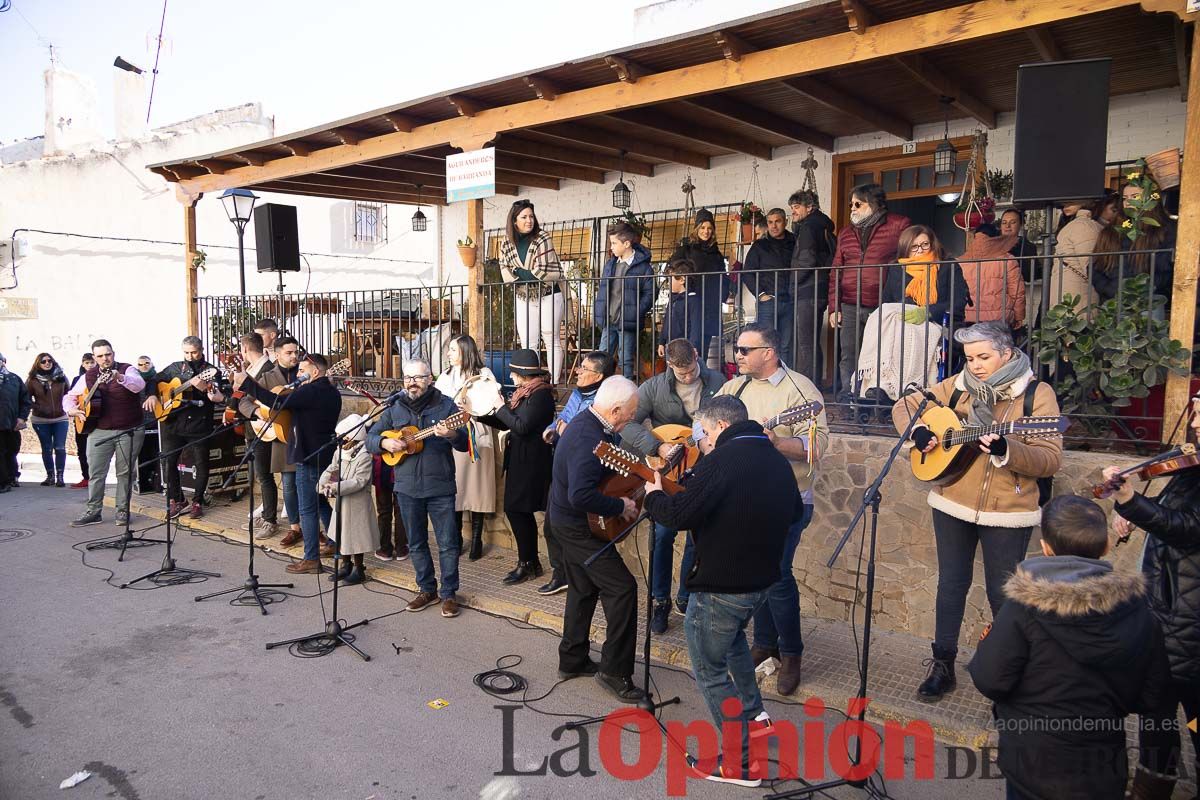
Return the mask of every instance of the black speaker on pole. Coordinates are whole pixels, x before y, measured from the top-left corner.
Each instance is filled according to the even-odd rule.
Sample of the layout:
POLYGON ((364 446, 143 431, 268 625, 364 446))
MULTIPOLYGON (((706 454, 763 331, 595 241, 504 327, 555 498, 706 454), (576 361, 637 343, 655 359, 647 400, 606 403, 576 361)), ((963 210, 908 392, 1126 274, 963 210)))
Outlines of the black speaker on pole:
POLYGON ((1105 187, 1109 89, 1111 58, 1020 65, 1017 78, 1013 203, 1036 205, 1068 200, 1099 197, 1105 187))
POLYGON ((253 211, 258 272, 289 271, 301 271, 300 262, 296 207, 273 203, 257 206, 253 211))

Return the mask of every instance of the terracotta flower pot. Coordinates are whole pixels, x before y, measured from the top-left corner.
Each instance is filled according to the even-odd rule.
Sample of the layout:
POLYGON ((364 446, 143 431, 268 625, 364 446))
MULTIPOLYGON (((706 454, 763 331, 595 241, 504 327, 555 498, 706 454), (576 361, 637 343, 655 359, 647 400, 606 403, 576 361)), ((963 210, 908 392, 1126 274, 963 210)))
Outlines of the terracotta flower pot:
POLYGON ((742 223, 740 229, 741 235, 740 239, 741 243, 751 243, 753 240, 753 223, 742 223))
POLYGON ((965 212, 959 212, 955 213, 953 220, 956 226, 962 229, 968 228, 973 229, 977 228, 981 224, 994 222, 995 217, 995 213, 991 211, 984 212, 972 211, 969 224, 967 224, 965 212))
POLYGON ((1147 168, 1160 189, 1169 189, 1180 185, 1180 152, 1178 148, 1170 148, 1145 157, 1147 168))
POLYGON ((458 246, 457 248, 464 267, 471 268, 475 266, 477 257, 477 248, 474 246, 458 246))

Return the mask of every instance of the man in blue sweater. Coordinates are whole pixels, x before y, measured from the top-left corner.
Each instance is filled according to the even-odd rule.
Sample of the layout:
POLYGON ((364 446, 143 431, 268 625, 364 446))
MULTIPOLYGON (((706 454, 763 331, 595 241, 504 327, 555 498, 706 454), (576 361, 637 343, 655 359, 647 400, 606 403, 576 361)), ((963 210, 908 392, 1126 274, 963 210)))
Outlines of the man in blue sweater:
POLYGON ((695 678, 719 730, 727 720, 741 724, 741 764, 720 764, 707 779, 750 787, 759 786, 763 775, 749 764, 750 723, 771 724, 763 707, 745 631, 750 621, 766 601, 767 591, 778 579, 788 529, 805 511, 788 459, 777 450, 760 423, 749 419, 746 405, 735 396, 721 395, 706 401, 696 416, 715 449, 699 461, 682 492, 669 497, 662 489, 661 479, 646 484, 645 507, 656 522, 672 529, 691 529, 697 558, 685 579, 690 596, 684 625, 695 678), (740 713, 727 719, 721 705, 731 697, 739 701, 740 713))
POLYGON ((583 563, 605 545, 589 532, 587 514, 621 518, 631 522, 637 515, 637 507, 631 499, 605 496, 600 490, 601 481, 613 474, 593 453, 599 442, 617 443, 617 434, 631 421, 637 406, 637 385, 622 376, 612 376, 602 383, 592 406, 569 423, 556 448, 547 514, 562 549, 568 583, 562 639, 559 646, 559 678, 566 679, 590 675, 620 702, 634 704, 644 697, 644 692, 632 683, 637 632, 637 584, 616 550, 612 548, 586 568, 583 563), (597 602, 602 603, 607 625, 600 664, 589 659, 590 629, 597 602))
POLYGON ((409 425, 420 430, 432 428, 435 435, 423 439, 424 445, 420 452, 411 453, 393 468, 395 492, 408 539, 410 554, 420 592, 407 605, 407 611, 419 611, 441 600, 441 616, 449 618, 459 616, 456 594, 459 584, 458 563, 461 542, 455 513, 456 475, 452 449, 464 452, 468 449, 467 435, 461 426, 450 428, 443 422, 458 411, 452 400, 433 386, 430 364, 421 360, 409 360, 402 365, 404 391, 367 432, 367 448, 373 454, 409 452, 409 446, 405 439, 382 437, 384 431, 398 431, 409 425), (441 583, 439 588, 430 553, 428 539, 428 521, 432 521, 438 546, 441 583))

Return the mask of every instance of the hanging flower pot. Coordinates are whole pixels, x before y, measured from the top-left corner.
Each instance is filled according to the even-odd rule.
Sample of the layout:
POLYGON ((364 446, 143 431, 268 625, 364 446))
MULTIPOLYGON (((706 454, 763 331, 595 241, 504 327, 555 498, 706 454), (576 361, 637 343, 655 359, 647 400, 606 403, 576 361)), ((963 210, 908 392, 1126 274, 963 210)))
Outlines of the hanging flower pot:
POLYGON ((1154 180, 1160 189, 1169 189, 1180 185, 1180 152, 1178 148, 1170 148, 1145 157, 1146 166, 1154 180))
POLYGON ((966 216, 965 212, 957 212, 953 218, 954 224, 961 229, 974 229, 983 224, 993 222, 995 218, 995 213, 991 211, 982 212, 975 210, 970 213, 969 222, 966 216))
POLYGON ((751 243, 753 239, 753 225, 749 223, 745 223, 741 225, 740 234, 740 243, 751 243))
POLYGON ((463 265, 468 268, 474 268, 477 258, 477 248, 471 237, 458 240, 457 247, 463 265))

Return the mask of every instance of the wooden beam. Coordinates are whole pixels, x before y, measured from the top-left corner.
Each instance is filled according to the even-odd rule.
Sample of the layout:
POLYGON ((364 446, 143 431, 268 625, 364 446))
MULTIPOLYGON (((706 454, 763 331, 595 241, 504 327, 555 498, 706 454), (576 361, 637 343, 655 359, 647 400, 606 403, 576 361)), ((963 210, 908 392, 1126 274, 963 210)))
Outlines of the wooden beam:
POLYGON ((252 166, 264 166, 270 160, 269 156, 260 153, 244 152, 232 154, 231 158, 234 158, 252 166))
POLYGON ((444 178, 446 171, 444 159, 430 159, 412 155, 401 155, 379 160, 367 162, 361 165, 386 169, 397 170, 420 174, 427 174, 444 178))
POLYGON ((450 95, 446 99, 455 110, 459 116, 468 118, 475 117, 482 110, 482 106, 476 101, 463 95, 450 95))
POLYGON ((828 107, 848 114, 872 125, 879 130, 890 133, 906 141, 913 139, 913 126, 910 122, 874 106, 867 102, 836 89, 818 78, 802 77, 781 81, 781 84, 792 90, 828 107))
POLYGON ((1045 27, 1027 29, 1026 34, 1043 61, 1051 62, 1065 60, 1062 52, 1049 29, 1045 27))
POLYGON ((305 158, 311 155, 314 149, 310 144, 299 141, 292 141, 281 143, 281 146, 290 151, 293 157, 305 158))
POLYGON ((605 62, 614 70, 620 82, 634 84, 641 78, 652 73, 651 71, 639 64, 623 57, 613 55, 605 57, 605 62))
POLYGON ((556 191, 561 187, 557 178, 514 171, 498 168, 496 172, 496 179, 498 183, 521 186, 521 187, 547 189, 556 191))
MULTIPOLYGON (((186 181, 185 193, 196 194, 415 152, 466 139, 578 120, 620 109, 632 109, 809 74, 818 74, 852 62, 863 63, 946 46, 972 43, 1037 26, 1093 16, 1116 9, 1137 8, 1149 0, 1007 0, 978 0, 874 25, 863 35, 847 32, 745 54, 739 63, 720 59, 644 76, 635 84, 611 83, 563 93, 552 103, 530 100, 482 110, 471 118, 458 117, 422 124, 409 133, 394 132, 367 139, 357 147, 337 146, 324 148, 306 158, 280 158, 262 167, 243 167, 220 176, 208 175, 186 181)), ((650 152, 639 152, 621 136, 606 134, 606 147, 618 147, 656 159, 650 152)), ((1185 0, 1153 0, 1157 9, 1183 15, 1185 0)))
POLYGON ((963 112, 981 122, 986 127, 993 130, 996 126, 996 111, 969 93, 956 81, 940 71, 921 55, 912 54, 896 57, 893 61, 918 82, 936 94, 954 98, 953 105, 963 112))
MULTIPOLYGON (((695 124, 691 121, 678 118, 665 113, 655 108, 644 108, 630 112, 618 112, 611 116, 624 122, 638 125, 665 133, 701 142, 724 149, 749 155, 766 160, 771 160, 772 147, 768 144, 729 132, 695 124)), ((705 98, 705 103, 714 98, 705 98)))
MULTIPOLYGON (((1190 399, 1190 382, 1197 300, 1197 281, 1200 264, 1200 215, 1193 213, 1181 213, 1178 222, 1175 252, 1169 334, 1172 339, 1180 341, 1189 355, 1188 364, 1183 375, 1169 373, 1165 393, 1163 437, 1165 443, 1175 422, 1187 409, 1190 399)), ((1182 178, 1179 201, 1180 209, 1196 208, 1200 200, 1200 46, 1200 26, 1193 26, 1191 55, 1189 68, 1182 178)), ((1183 443, 1187 426, 1185 422, 1176 433, 1175 443, 1183 443)))
POLYGON ((496 144, 498 154, 503 153, 518 155, 609 171, 623 171, 630 174, 652 176, 654 171, 653 165, 627 157, 623 160, 618 156, 577 149, 523 139, 519 139, 506 135, 498 140, 496 144))
POLYGON ((1187 42, 1186 29, 1183 22, 1177 16, 1174 20, 1174 46, 1177 72, 1179 81, 1181 101, 1187 103, 1189 88, 1189 66, 1187 50, 1187 42))
POLYGON ((294 177, 274 183, 284 183, 297 186, 307 186, 317 189, 324 187, 398 196, 410 196, 414 201, 420 196, 427 197, 432 193, 444 193, 445 188, 444 183, 440 186, 423 183, 415 183, 404 181, 387 182, 353 177, 348 175, 315 174, 294 177), (422 191, 416 190, 419 184, 422 191))
POLYGON ((370 135, 362 131, 347 127, 338 127, 330 130, 330 133, 334 135, 342 145, 356 146, 370 135))
POLYGON ((406 115, 394 112, 382 114, 383 118, 392 126, 395 131, 407 133, 412 131, 417 124, 413 118, 406 115))
POLYGON ((561 89, 547 78, 540 76, 530 75, 523 78, 524 82, 533 90, 539 100, 553 101, 562 93, 561 89))
POLYGON ((875 17, 867 7, 859 0, 841 0, 841 6, 846 17, 849 29, 857 35, 864 35, 870 26, 875 23, 875 17))
MULTIPOLYGON (((476 342, 485 343, 485 299, 480 288, 482 282, 486 252, 484 248, 484 214, 483 199, 467 200, 467 224, 466 235, 471 237, 477 249, 476 263, 474 267, 467 268, 468 276, 467 304, 468 308, 468 333, 476 342)), ((451 236, 456 242, 459 237, 452 233, 451 236)))
POLYGON ((621 150, 648 158, 691 166, 705 170, 709 169, 710 158, 701 153, 657 142, 631 137, 624 133, 616 134, 604 129, 573 123, 568 123, 539 129, 535 132, 568 141, 621 150))
POLYGON ((746 53, 755 52, 755 48, 732 32, 726 31, 717 31, 712 34, 715 41, 722 52, 725 59, 730 61, 739 62, 746 53))
POLYGON ((497 153, 496 162, 497 169, 519 173, 524 173, 596 183, 605 183, 605 170, 597 169, 558 162, 502 153, 497 153))
POLYGON ((164 168, 176 176, 177 180, 182 181, 193 180, 208 175, 214 175, 208 171, 193 164, 172 164, 164 168))
MULTIPOLYGON (((287 180, 267 183, 253 186, 256 190, 275 193, 359 201, 409 205, 416 205, 418 201, 416 194, 399 195, 333 187, 324 187, 312 186, 287 180)), ((435 196, 432 200, 429 194, 424 194, 420 199, 421 205, 445 205, 445 195, 435 196)))
POLYGON ((236 162, 216 159, 204 159, 192 162, 211 174, 222 175, 232 169, 238 168, 243 165, 236 162))
MULTIPOLYGON (((344 177, 384 184, 407 186, 422 186, 425 190, 444 191, 446 183, 444 175, 414 173, 376 167, 369 165, 354 165, 316 174, 334 177, 344 177)), ((498 194, 514 195, 518 192, 518 185, 497 182, 496 187, 498 194)))
POLYGON ((196 337, 199 333, 199 318, 197 302, 198 292, 198 270, 193 264, 198 249, 196 207, 199 197, 183 203, 185 278, 185 316, 188 335, 196 337))
POLYGON ((800 142, 807 143, 829 152, 834 151, 834 137, 831 135, 757 107, 746 104, 725 95, 714 94, 702 99, 688 100, 688 104, 730 120, 750 125, 764 131, 800 142))

